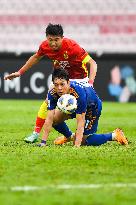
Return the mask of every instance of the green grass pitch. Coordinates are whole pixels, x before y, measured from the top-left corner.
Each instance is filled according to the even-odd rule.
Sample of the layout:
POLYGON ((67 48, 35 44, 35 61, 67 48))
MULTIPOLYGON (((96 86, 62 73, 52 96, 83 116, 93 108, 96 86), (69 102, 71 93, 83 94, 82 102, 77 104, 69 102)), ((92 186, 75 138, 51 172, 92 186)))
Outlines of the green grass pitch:
MULTIPOLYGON (((108 142, 108 143, 98 147, 82 147, 78 149, 74 149, 70 144, 63 146, 54 146, 53 141, 59 134, 55 131, 53 129, 48 140, 48 146, 45 148, 41 148, 37 147, 33 144, 27 144, 22 140, 26 135, 30 134, 33 128, 38 109, 42 101, 18 100, 0 100, 0 184, 0 204, 5 205, 28 205, 26 204, 43 205, 47 204, 60 205, 64 204, 67 205, 117 205, 136 205, 136 119, 136 104, 134 103, 125 104, 113 103, 103 103, 103 109, 99 124, 98 133, 112 132, 117 126, 123 129, 130 142, 127 147, 119 145, 115 142, 108 142), (19 186, 20 187, 28 186, 35 187, 39 187, 39 190, 22 190, 18 191, 12 189, 19 186), (69 189, 58 187, 62 185, 71 185, 69 189), (83 183, 85 186, 90 185, 95 185, 90 188, 89 187, 83 188, 83 183), (121 186, 114 186, 117 184, 121 184, 121 186)), ((75 131, 75 120, 69 120, 68 123, 72 130, 75 131)))

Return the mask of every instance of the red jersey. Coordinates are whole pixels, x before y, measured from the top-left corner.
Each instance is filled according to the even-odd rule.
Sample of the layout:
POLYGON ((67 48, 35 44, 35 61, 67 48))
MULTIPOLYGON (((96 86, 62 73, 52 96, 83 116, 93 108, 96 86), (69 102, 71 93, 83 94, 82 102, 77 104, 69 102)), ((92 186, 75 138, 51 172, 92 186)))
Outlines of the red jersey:
POLYGON ((86 62, 90 57, 86 51, 82 48, 74 41, 70 39, 66 38, 63 38, 62 43, 60 50, 56 51, 53 50, 49 47, 48 42, 47 40, 43 41, 39 48, 38 52, 37 50, 37 55, 42 56, 46 56, 53 61, 53 65, 54 69, 61 67, 62 68, 67 70, 71 79, 82 79, 86 77, 88 77, 88 73, 86 65, 86 62))

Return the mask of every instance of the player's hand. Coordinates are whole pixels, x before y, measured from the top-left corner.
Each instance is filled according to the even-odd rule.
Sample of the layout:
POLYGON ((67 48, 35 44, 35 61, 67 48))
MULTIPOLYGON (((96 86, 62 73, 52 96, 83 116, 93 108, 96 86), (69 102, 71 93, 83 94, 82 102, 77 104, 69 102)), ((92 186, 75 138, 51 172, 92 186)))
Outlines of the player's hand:
POLYGON ((4 77, 4 80, 9 80, 7 79, 12 80, 14 78, 21 76, 20 75, 20 73, 19 72, 16 72, 12 73, 4 77))
POLYGON ((80 148, 80 144, 76 144, 75 146, 74 144, 74 148, 80 148))
POLYGON ((82 145, 81 144, 80 140, 78 140, 76 139, 74 143, 74 147, 77 148, 78 148, 82 145))

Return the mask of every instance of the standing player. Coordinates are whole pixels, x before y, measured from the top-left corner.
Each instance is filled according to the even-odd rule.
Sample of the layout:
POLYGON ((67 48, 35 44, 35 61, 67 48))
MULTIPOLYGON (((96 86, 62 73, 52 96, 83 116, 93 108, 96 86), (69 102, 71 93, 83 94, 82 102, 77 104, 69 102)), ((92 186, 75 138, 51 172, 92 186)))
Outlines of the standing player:
MULTIPOLYGON (((59 70, 54 70, 52 77, 53 82, 54 84, 54 88, 49 91, 47 96, 48 102, 48 113, 44 126, 44 132, 41 143, 40 142, 39 146, 44 146, 46 145, 46 141, 53 125, 56 125, 65 121, 72 118, 76 118, 77 124, 75 136, 74 144, 76 147, 80 147, 80 145, 94 145, 94 146, 103 144, 107 142, 108 141, 112 141, 114 140, 121 144, 126 145, 128 144, 128 142, 124 135, 123 131, 122 130, 118 128, 111 133, 105 134, 96 134, 98 123, 99 118, 101 114, 102 106, 101 100, 100 100, 95 91, 88 83, 79 83, 75 81, 71 82, 69 81, 69 77, 67 71, 63 69, 57 69, 59 70), (75 96, 77 100, 77 107, 76 111, 72 114, 68 114, 64 113, 56 108, 59 97, 63 95, 64 94, 70 94, 75 96)), ((64 143, 69 141, 71 140, 64 140, 64 143)), ((61 139, 57 139, 55 142, 59 141, 61 139)))
MULTIPOLYGON (((44 56, 46 56, 53 61, 53 66, 55 70, 59 67, 60 67, 68 71, 70 78, 79 81, 83 81, 87 82, 88 81, 93 87, 93 83, 96 75, 97 70, 97 66, 96 62, 92 59, 84 49, 79 46, 76 42, 71 39, 65 38, 63 36, 63 29, 61 25, 57 24, 58 25, 49 24, 46 29, 46 40, 42 42, 42 43, 39 47, 39 49, 34 55, 29 58, 27 62, 23 65, 21 69, 16 72, 10 74, 5 77, 5 80, 9 79, 10 80, 12 79, 20 76, 29 69, 35 64, 39 62, 44 56), (88 76, 88 68, 90 73, 88 76)), ((47 101, 45 100, 41 106, 38 112, 34 129, 34 132, 29 136, 25 138, 25 141, 31 143, 36 141, 42 128, 46 118, 47 105, 47 101)), ((58 131, 62 133, 62 125, 55 128, 58 131)), ((72 134, 69 131, 69 135, 72 134)), ((45 72, 46 74, 46 69, 45 72)))

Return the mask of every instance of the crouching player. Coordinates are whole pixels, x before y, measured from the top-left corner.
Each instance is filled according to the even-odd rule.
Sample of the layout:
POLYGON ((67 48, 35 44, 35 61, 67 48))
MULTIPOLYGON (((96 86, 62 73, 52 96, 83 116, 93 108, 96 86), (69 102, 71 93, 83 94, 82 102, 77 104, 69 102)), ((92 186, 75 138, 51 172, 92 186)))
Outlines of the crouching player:
MULTIPOLYGON (((69 77, 67 71, 63 69, 58 69, 53 71, 52 80, 54 84, 54 88, 48 92, 48 111, 46 120, 44 126, 44 132, 41 143, 40 142, 39 146, 46 146, 46 141, 51 130, 51 128, 66 122, 63 121, 73 118, 76 118, 77 126, 75 135, 74 146, 79 147, 82 145, 92 145, 97 146, 105 143, 108 141, 116 141, 123 145, 127 145, 128 141, 124 135, 123 131, 119 128, 115 129, 112 133, 104 134, 96 134, 97 129, 98 125, 98 121, 101 114, 102 106, 101 100, 100 100, 95 91, 88 83, 78 83, 75 81, 69 81, 69 77), (75 96, 77 100, 77 108, 75 113, 70 114, 66 114, 57 109, 55 109, 58 101, 59 97, 64 94, 70 94, 75 96)), ((55 144, 62 144, 67 142, 71 140, 71 137, 66 137, 62 137, 55 140, 55 144)), ((66 123, 65 125, 66 131, 68 130, 66 123)), ((66 136, 68 134, 62 133, 66 136)))

